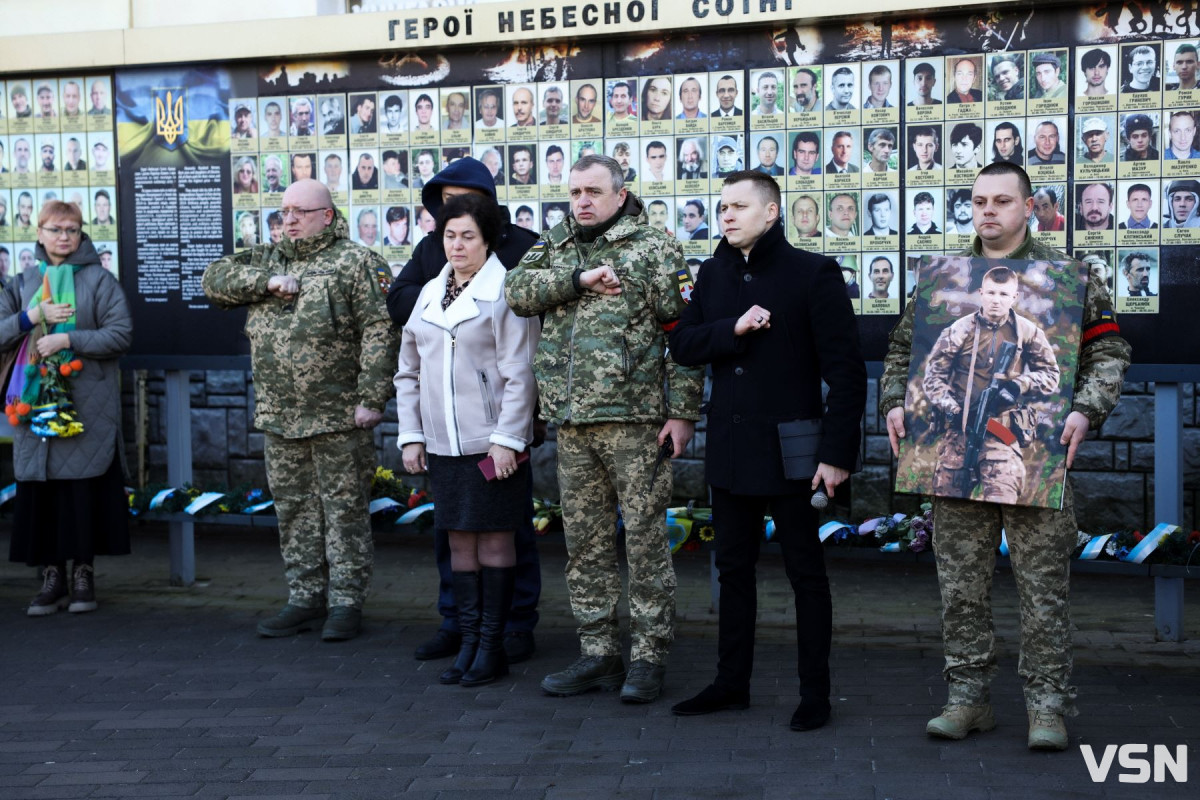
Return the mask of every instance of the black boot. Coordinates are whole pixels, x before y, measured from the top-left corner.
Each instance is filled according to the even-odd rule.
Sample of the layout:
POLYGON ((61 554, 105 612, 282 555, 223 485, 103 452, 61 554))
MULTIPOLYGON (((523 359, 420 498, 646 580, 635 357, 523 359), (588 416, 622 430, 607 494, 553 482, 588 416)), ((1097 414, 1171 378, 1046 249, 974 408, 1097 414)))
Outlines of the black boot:
POLYGON ((515 569, 511 567, 499 568, 484 566, 482 570, 483 611, 478 652, 471 666, 462 676, 460 684, 469 687, 489 683, 510 673, 504 643, 504 631, 513 598, 515 569))
POLYGON ((439 677, 439 682, 443 684, 457 684, 474 661, 479 643, 480 631, 480 572, 452 572, 455 601, 458 611, 458 621, 461 633, 461 644, 456 658, 452 666, 443 671, 439 677))

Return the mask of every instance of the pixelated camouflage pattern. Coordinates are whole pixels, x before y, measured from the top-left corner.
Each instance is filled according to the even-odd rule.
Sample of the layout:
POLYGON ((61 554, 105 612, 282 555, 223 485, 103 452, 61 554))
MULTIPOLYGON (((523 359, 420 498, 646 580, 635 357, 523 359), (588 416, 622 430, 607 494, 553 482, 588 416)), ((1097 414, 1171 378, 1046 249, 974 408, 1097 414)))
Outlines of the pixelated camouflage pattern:
POLYGON ((544 234, 506 278, 505 291, 508 304, 521 316, 545 315, 534 367, 538 383, 541 416, 549 421, 583 423, 619 421, 660 422, 668 418, 698 420, 704 369, 677 366, 668 356, 666 327, 676 321, 685 305, 677 273, 688 270, 678 241, 648 225, 641 202, 630 193, 620 220, 590 246, 576 243, 577 226, 572 216, 544 234), (589 269, 610 265, 621 279, 622 294, 611 296, 575 291, 572 278, 575 269, 589 269))
POLYGON ((382 411, 394 392, 391 379, 396 369, 399 333, 391 324, 377 272, 388 267, 380 256, 349 240, 346 219, 337 211, 334 222, 318 235, 294 242, 285 238, 279 245, 265 244, 212 263, 203 274, 203 287, 208 297, 221 307, 249 306, 245 331, 250 340, 256 396, 255 425, 261 429, 292 438, 353 429, 355 406, 382 411), (283 300, 266 292, 271 276, 291 274, 300 281, 300 295, 293 300, 283 300))
POLYGON ((990 435, 985 437, 977 464, 964 464, 967 447, 966 428, 974 424, 977 401, 995 374, 994 364, 1002 344, 1010 342, 1016 345, 1016 354, 1005 377, 1020 386, 1022 400, 1040 396, 1052 396, 1058 393, 1061 374, 1054 352, 1042 330, 1031 321, 1010 310, 1008 319, 1000 324, 990 323, 977 312, 959 319, 944 328, 935 343, 926 363, 923 388, 931 405, 938 409, 946 421, 953 421, 955 427, 947 426, 938 440, 933 489, 935 495, 952 496, 961 494, 963 472, 970 467, 978 467, 982 499, 989 502, 1014 503, 1018 501, 1025 483, 1026 468, 1021 457, 1021 441, 1031 438, 1036 424, 1017 422, 1037 416, 1024 404, 1001 410, 992 417, 1016 434, 1016 440, 1009 446, 990 435), (971 385, 970 408, 962 415, 969 381, 971 385))
MULTIPOLYGON (((1081 346, 1075 382, 1072 410, 1081 412, 1088 418, 1091 429, 1099 429, 1119 400, 1125 372, 1131 361, 1131 347, 1121 336, 1113 334, 1095 338, 1081 346)), ((893 408, 904 406, 909 373, 916 303, 910 303, 889 336, 889 348, 884 363, 884 371, 879 383, 879 413, 884 416, 893 408)), ((1102 281, 1096 275, 1091 275, 1087 286, 1082 323, 1084 328, 1106 317, 1115 321, 1111 299, 1102 281)), ((1041 244, 1027 233, 1024 243, 1004 258, 1060 261, 1073 261, 1066 254, 1041 244)), ((958 254, 970 257, 982 257, 981 241, 976 236, 972 249, 958 254)))
POLYGON ((945 654, 944 676, 949 686, 949 705, 976 705, 990 702, 990 684, 997 671, 990 599, 996 552, 1003 528, 1006 534, 1019 598, 1021 643, 1018 672, 1022 677, 1027 708, 1073 716, 1076 690, 1069 682, 1072 669, 1069 588, 1070 557, 1077 540, 1072 492, 1067 484, 1062 510, 989 504, 949 498, 934 499, 934 547, 942 600, 942 630, 945 654))
POLYGON ((616 539, 617 508, 619 504, 625 529, 625 547, 629 578, 629 601, 631 624, 631 660, 643 659, 658 664, 665 664, 674 633, 676 579, 665 525, 665 512, 672 493, 671 459, 665 459, 654 475, 659 425, 600 423, 584 425, 566 424, 559 429, 557 447, 558 473, 568 558, 565 572, 571 605, 578 627, 582 655, 618 655, 621 650, 617 611, 621 588, 616 539))
POLYGON ((330 608, 340 605, 361 608, 369 591, 373 569, 373 541, 369 513, 370 487, 376 461, 371 431, 355 429, 298 439, 265 433, 265 454, 269 484, 274 497, 290 604, 316 608, 327 601, 330 608))

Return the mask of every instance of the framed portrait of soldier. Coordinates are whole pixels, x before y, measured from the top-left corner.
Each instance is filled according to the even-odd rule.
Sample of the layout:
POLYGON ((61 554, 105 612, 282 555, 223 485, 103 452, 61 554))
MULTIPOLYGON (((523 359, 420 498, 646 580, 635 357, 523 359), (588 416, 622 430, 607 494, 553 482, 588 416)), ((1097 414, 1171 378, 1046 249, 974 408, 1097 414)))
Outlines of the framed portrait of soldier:
POLYGON ((1198 139, 1197 120, 1200 116, 1200 110, 1194 109, 1176 109, 1163 112, 1163 121, 1167 129, 1163 134, 1163 176, 1169 178, 1200 174, 1200 143, 1198 139))
POLYGON ((838 265, 855 315, 862 314, 862 298, 864 282, 860 274, 859 255, 853 253, 849 254, 837 254, 831 256, 838 265))
POLYGON ((284 238, 282 212, 277 208, 260 208, 260 227, 263 243, 279 244, 284 238))
POLYGON ((906 83, 905 120, 909 123, 923 123, 940 122, 944 119, 945 105, 942 98, 945 91, 945 60, 940 57, 923 57, 911 58, 905 61, 903 79, 906 83))
POLYGON ((1156 110, 1146 110, 1119 114, 1119 121, 1121 136, 1118 158, 1118 176, 1122 178, 1136 178, 1157 177, 1161 174, 1160 127, 1160 112, 1156 110))
POLYGON ((744 130, 744 109, 747 102, 744 84, 744 73, 741 69, 709 72, 709 97, 710 131, 715 132, 740 132, 744 130))
POLYGON ((237 98, 230 101, 230 148, 232 153, 257 153, 259 148, 256 102, 254 98, 237 98))
POLYGON ((485 86, 474 88, 474 118, 473 122, 475 143, 493 143, 506 141, 506 122, 503 110, 504 98, 503 86, 485 86))
POLYGON ((507 148, 508 161, 506 176, 506 183, 509 189, 508 196, 510 200, 530 200, 538 198, 538 171, 536 161, 537 143, 521 143, 510 143, 507 148))
POLYGON ((1115 111, 1117 107, 1118 70, 1118 48, 1114 45, 1090 45, 1075 48, 1075 117, 1103 114, 1115 111))
POLYGON ((708 143, 704 137, 675 137, 676 191, 685 194, 708 194, 708 176, 709 172, 708 143))
POLYGON ((938 186, 944 182, 944 157, 942 145, 943 123, 916 124, 905 125, 906 148, 905 161, 905 186, 938 186))
POLYGON ((829 64, 824 66, 825 84, 824 126, 847 126, 858 125, 861 120, 860 106, 861 102, 860 69, 858 64, 829 64))
POLYGON ((787 149, 788 157, 787 164, 786 189, 791 192, 820 191, 824 184, 822 153, 822 130, 818 128, 787 132, 787 149))
POLYGON ((376 123, 378 139, 381 146, 394 148, 399 147, 406 147, 411 143, 409 117, 411 112, 409 93, 404 90, 391 90, 378 93, 376 100, 376 123))
POLYGON ((323 94, 316 97, 317 107, 318 145, 322 150, 333 149, 344 149, 348 148, 347 119, 347 98, 345 94, 323 94))
POLYGON ((564 81, 538 83, 536 87, 536 97, 539 105, 537 114, 540 139, 566 139, 570 137, 570 84, 564 81))
POLYGON ((569 203, 565 201, 548 201, 541 203, 541 215, 540 217, 543 230, 550 230, 562 223, 570 213, 569 203))
POLYGON ((482 163, 488 170, 494 183, 497 199, 502 201, 507 199, 507 187, 505 179, 505 145, 481 143, 474 146, 474 157, 482 163))
POLYGON ((984 142, 984 163, 1006 162, 1016 164, 1023 167, 1025 162, 1025 137, 1023 119, 1011 120, 988 120, 986 124, 987 130, 984 142))
POLYGON ((945 233, 944 245, 946 250, 951 252, 965 250, 971 248, 975 232, 973 218, 972 190, 970 186, 958 186, 945 189, 946 200, 943 229, 945 233))
POLYGON ((34 158, 37 166, 35 176, 37 187, 54 187, 63 185, 62 170, 62 153, 61 136, 57 133, 45 133, 34 136, 34 145, 35 149, 34 158))
POLYGON ((91 155, 88 163, 89 175, 89 184, 94 185, 116 185, 116 169, 113 136, 111 132, 104 131, 87 133, 87 151, 91 155))
POLYGON ((605 132, 608 137, 629 137, 638 135, 638 125, 637 90, 638 80, 634 78, 605 79, 605 113, 606 119, 605 132))
POLYGON ((538 134, 538 106, 535 93, 537 85, 531 83, 505 86, 508 131, 507 135, 510 142, 529 142, 536 141, 538 134))
POLYGON ((422 205, 418 204, 413 206, 412 217, 415 223, 411 231, 412 241, 414 249, 422 241, 425 236, 434 232, 436 228, 436 221, 432 213, 422 205))
POLYGON ((1115 205, 1115 182, 1102 181, 1089 183, 1075 183, 1073 187, 1074 191, 1075 220, 1073 226, 1073 243, 1075 247, 1092 248, 1113 247, 1116 224, 1114 215, 1115 205))
POLYGON ((1060 49, 1034 50, 1029 53, 1029 72, 1027 84, 1028 99, 1027 112, 1030 116, 1051 116, 1064 115, 1068 112, 1069 98, 1068 84, 1070 67, 1069 51, 1065 48, 1060 49))
POLYGON ((352 241, 378 253, 382 253, 382 238, 379 207, 371 205, 356 205, 351 207, 351 215, 350 224, 352 241))
POLYGON ((32 242, 37 240, 37 219, 35 203, 36 188, 14 189, 10 191, 11 201, 10 222, 12 239, 17 242, 26 241, 32 242))
POLYGON ((1157 247, 1160 241, 1161 223, 1163 217, 1161 202, 1162 194, 1161 183, 1158 179, 1118 181, 1116 193, 1117 245, 1121 247, 1157 247))
POLYGON ((408 205, 401 204, 384 206, 382 211, 383 215, 383 255, 390 261, 405 261, 411 257, 412 245, 412 212, 408 205))
POLYGON ((862 195, 863 209, 861 224, 862 246, 864 250, 896 250, 900 247, 899 229, 901 225, 901 208, 898 190, 885 190, 883 191, 864 191, 862 195))
POLYGON ((820 128, 823 122, 823 106, 821 100, 823 90, 822 65, 809 65, 800 67, 792 67, 787 70, 788 84, 788 95, 786 101, 788 128, 820 128))
MULTIPOLYGON (((719 194, 725 178, 738 171, 749 167, 745 159, 745 140, 743 135, 713 134, 710 139, 710 148, 709 152, 713 154, 710 162, 711 180, 710 184, 712 193, 719 194)), ((771 134, 758 134, 759 140, 766 136, 778 142, 782 135, 782 131, 771 134)))
POLYGON ((420 200, 420 192, 441 168, 441 159, 437 148, 411 148, 409 157, 411 171, 410 186, 416 198, 420 200))
POLYGON ((750 95, 748 99, 751 130, 760 130, 783 129, 786 124, 786 85, 783 79, 787 74, 781 69, 750 70, 750 95))
POLYGON ((470 103, 470 89, 467 87, 441 88, 439 101, 441 116, 442 144, 470 144, 472 140, 472 121, 470 103))
POLYGON ((1027 75, 1026 64, 1026 52, 1017 50, 986 55, 987 82, 986 91, 986 116, 990 118, 1001 118, 1012 119, 1025 116, 1026 104, 1025 75, 1027 75))
POLYGON ((983 54, 946 57, 945 68, 947 72, 945 94, 945 116, 947 120, 982 119, 984 115, 983 92, 986 80, 983 54))
POLYGON ((541 233, 540 218, 537 209, 538 204, 520 201, 507 203, 507 207, 513 224, 537 234, 541 233))
POLYGON ((65 133, 78 133, 87 131, 87 120, 84 104, 84 92, 85 80, 83 76, 62 77, 59 82, 59 110, 61 131, 65 133))
POLYGON ((1167 108, 1193 108, 1200 105, 1200 86, 1198 86, 1198 47, 1200 41, 1192 40, 1177 40, 1164 43, 1165 51, 1168 55, 1166 63, 1167 70, 1163 95, 1163 105, 1167 108))
POLYGON ((1040 117, 1032 116, 1027 119, 1026 141, 1030 145, 1026 153, 1026 170, 1033 182, 1065 181, 1067 177, 1067 157, 1064 146, 1069 132, 1067 117, 1040 117))
POLYGON ((34 81, 32 85, 34 89, 33 103, 34 131, 40 134, 59 133, 60 125, 58 90, 59 82, 55 79, 41 78, 34 81))
POLYGON ((862 222, 860 218, 860 193, 856 190, 838 190, 824 192, 825 206, 823 210, 825 221, 823 233, 825 254, 835 253, 856 252, 860 250, 860 237, 862 230, 862 222))
POLYGON ((286 151, 288 146, 286 117, 287 99, 283 97, 267 97, 258 99, 259 117, 259 150, 263 152, 272 151, 286 151))
POLYGON ((1114 284, 1113 280, 1114 272, 1112 265, 1115 261, 1115 249, 1075 249, 1072 256, 1087 267, 1090 274, 1099 278, 1105 289, 1111 297, 1114 291, 1114 284))
POLYGON ((260 196, 261 188, 258 157, 256 153, 231 154, 232 190, 232 207, 236 210, 252 209, 260 207, 260 196))
POLYGON ((899 314, 901 293, 899 269, 900 261, 900 252, 890 251, 888 252, 863 252, 861 259, 863 270, 862 276, 865 280, 861 303, 863 315, 899 314))
MULTIPOLYGON (((567 160, 570 149, 570 141, 564 140, 539 142, 538 149, 539 180, 541 196, 545 199, 565 199, 568 194, 568 184, 569 168, 567 160)), ((637 146, 636 141, 632 145, 636 150, 637 146)), ((632 167, 636 171, 636 161, 632 167)))
POLYGON ((641 87, 638 103, 638 114, 640 122, 640 130, 643 135, 671 135, 674 131, 674 118, 676 105, 674 101, 674 86, 671 76, 659 75, 642 77, 640 81, 641 87))
POLYGON ((698 195, 676 197, 676 219, 675 236, 682 244, 685 255, 706 256, 711 253, 712 246, 711 231, 709 224, 709 213, 711 202, 707 193, 698 195))
POLYGON ((347 109, 349 116, 347 126, 349 148, 378 148, 380 127, 379 114, 380 94, 371 92, 369 93, 350 93, 347 99, 347 109))
POLYGON ((261 243, 260 234, 260 220, 257 210, 244 210, 235 212, 234 219, 234 251, 238 252, 252 248, 261 243))
POLYGON ((86 134, 63 133, 61 137, 62 147, 60 165, 64 186, 85 186, 89 184, 87 160, 85 154, 86 134))
POLYGON ((637 192, 639 184, 639 140, 635 138, 608 138, 606 142, 607 150, 606 154, 618 162, 623 171, 623 178, 626 186, 632 191, 637 192))
MULTIPOLYGON (((708 86, 708 77, 706 73, 681 73, 674 76, 675 99, 674 110, 674 119, 675 131, 683 135, 701 135, 709 132, 709 118, 708 109, 710 98, 708 86)), ((643 137, 648 133, 643 129, 643 137)))
MULTIPOLYGON (((780 130, 751 134, 750 141, 749 164, 753 170, 773 177, 783 190, 787 171, 783 165, 787 141, 785 131, 780 130)), ((718 170, 724 174, 724 166, 721 162, 721 154, 718 149, 718 170)), ((713 175, 724 179, 728 174, 713 175)), ((714 187, 714 192, 719 193, 720 185, 714 187)))
POLYGON ((380 152, 379 188, 381 205, 394 206, 407 204, 411 201, 410 166, 408 162, 410 151, 404 148, 387 148, 380 152))
POLYGON ((1119 109, 1124 110, 1157 109, 1162 107, 1162 70, 1161 55, 1163 42, 1144 41, 1120 45, 1120 64, 1119 109))
POLYGON ((861 129, 853 126, 824 128, 822 137, 825 150, 822 171, 824 185, 827 190, 856 189, 860 187, 862 176, 862 161, 860 143, 861 129))
POLYGON ((1147 314, 1157 314, 1159 310, 1159 277, 1160 271, 1159 250, 1155 248, 1117 248, 1117 268, 1114 276, 1115 292, 1115 306, 1118 313, 1147 314))
POLYGON ((14 134, 9 137, 9 184, 11 188, 27 188, 36 186, 35 174, 38 164, 35 151, 35 137, 31 134, 14 134))
POLYGON ((440 119, 437 100, 438 93, 436 89, 429 88, 410 91, 408 99, 409 105, 409 139, 412 146, 437 146, 441 141, 440 119))
POLYGON ((783 199, 787 217, 787 233, 789 241, 795 246, 815 252, 823 252, 823 234, 824 206, 823 193, 818 191, 797 193, 788 192, 783 199))
POLYGON ((112 85, 111 76, 105 75, 86 77, 85 82, 87 93, 85 100, 85 113, 88 131, 111 131, 113 126, 112 93, 112 85))
POLYGON ((1032 235, 1041 243, 1057 249, 1064 249, 1066 245, 1067 225, 1067 215, 1063 212, 1064 199, 1068 197, 1066 183, 1057 183, 1035 184, 1033 188, 1033 212, 1029 220, 1029 227, 1032 235))
POLYGON ((1088 269, 1078 262, 1020 261, 943 256, 922 258, 918 273, 911 363, 905 401, 907 436, 901 440, 895 491, 1021 506, 1062 508, 1066 476, 1066 447, 1059 438, 1072 404, 1088 269), (977 336, 984 329, 996 335, 977 336))
POLYGON ((675 237, 675 229, 674 216, 671 210, 672 199, 659 197, 650 199, 646 205, 647 219, 650 226, 670 236, 675 237))
POLYGON ((640 187, 642 196, 663 196, 673 194, 675 172, 673 154, 673 139, 669 137, 642 137, 640 141, 641 180, 640 187))
POLYGON ((862 157, 862 186, 864 190, 895 188, 899 185, 900 169, 902 159, 898 126, 872 127, 862 127, 864 153, 862 157))
POLYGON ((939 251, 944 249, 944 230, 938 225, 944 216, 941 206, 942 192, 941 187, 905 188, 907 212, 906 220, 912 221, 905 232, 905 249, 939 251))
POLYGON ((317 125, 315 101, 315 97, 310 95, 288 96, 289 120, 289 149, 294 150, 314 150, 317 146, 317 125))
POLYGON ((947 139, 943 147, 945 173, 947 182, 953 185, 972 184, 983 164, 984 142, 983 120, 963 120, 956 122, 946 122, 944 128, 947 139))
POLYGON ((349 176, 346 161, 346 150, 323 150, 318 153, 321 173, 318 179, 329 189, 335 206, 346 206, 349 201, 349 176))
POLYGON ((1078 115, 1074 117, 1075 131, 1073 140, 1075 152, 1074 163, 1074 179, 1086 181, 1112 179, 1116 176, 1117 147, 1120 141, 1117 131, 1117 114, 1078 115))
POLYGON ((33 129, 33 103, 31 95, 31 84, 29 80, 17 78, 7 80, 7 106, 5 110, 8 132, 14 135, 30 134, 33 129))
POLYGON ((605 85, 602 79, 592 79, 574 80, 570 82, 570 121, 572 138, 598 138, 603 135, 603 115, 605 106, 604 97, 605 85))
POLYGON ((1160 238, 1163 245, 1200 244, 1200 180, 1193 178, 1163 180, 1162 211, 1163 224, 1161 225, 1160 238))
POLYGON ((573 164, 585 155, 603 154, 603 139, 587 139, 577 140, 573 139, 571 142, 571 148, 572 156, 569 163, 573 164))
POLYGON ((371 150, 355 149, 350 151, 351 166, 350 179, 350 200, 353 207, 379 205, 382 177, 380 150, 371 150))
POLYGON ((866 126, 897 125, 900 121, 901 109, 901 66, 899 61, 865 62, 862 66, 862 72, 864 76, 862 124, 866 126))

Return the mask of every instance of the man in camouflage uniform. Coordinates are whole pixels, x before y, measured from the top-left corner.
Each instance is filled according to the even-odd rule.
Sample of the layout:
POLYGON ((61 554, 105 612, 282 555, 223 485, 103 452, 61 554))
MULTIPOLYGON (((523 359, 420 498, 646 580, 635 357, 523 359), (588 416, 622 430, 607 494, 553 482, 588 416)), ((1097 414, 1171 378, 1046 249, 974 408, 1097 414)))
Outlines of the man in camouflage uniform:
POLYGON ((581 657, 565 670, 547 676, 540 685, 548 694, 566 696, 598 688, 618 688, 624 702, 650 703, 660 695, 669 645, 673 639, 675 578, 665 527, 665 510, 672 493, 671 467, 658 453, 669 437, 672 457, 680 456, 690 441, 699 412, 703 371, 674 364, 666 355, 666 335, 686 304, 680 290, 692 281, 677 241, 649 225, 641 202, 624 188, 623 169, 612 158, 589 154, 574 164, 568 181, 573 215, 546 232, 506 279, 506 299, 519 316, 546 315, 535 361, 542 417, 558 425, 558 474, 569 558, 565 574, 581 641, 581 657), (629 580, 632 650, 628 676, 620 652, 617 606, 621 592, 615 535, 618 503, 624 523, 629 580))
POLYGON ((933 493, 939 496, 968 496, 977 482, 986 502, 1017 504, 1023 492, 1026 468, 1020 448, 1034 439, 1037 423, 1036 412, 1020 401, 1035 395, 1048 396, 1057 394, 1061 372, 1054 353, 1043 331, 1033 322, 1011 310, 1019 294, 1018 276, 1006 266, 997 266, 983 276, 980 288, 981 309, 945 327, 937 340, 926 363, 923 389, 931 405, 940 412, 944 425, 939 439, 933 493), (977 464, 965 464, 970 426, 975 426, 979 400, 992 381, 1003 345, 1012 344, 1016 352, 1004 375, 977 464))
MULTIPOLYGON (((1031 749, 1064 750, 1069 745, 1063 716, 1074 714, 1075 688, 1068 684, 1072 665, 1069 624, 1069 560, 1077 534, 1071 489, 1068 481, 1060 510, 934 497, 935 549, 943 606, 942 621, 949 699, 941 715, 929 721, 926 733, 939 738, 962 739, 973 730, 988 731, 995 726, 988 687, 996 671, 990 596, 995 554, 1003 527, 1006 533, 1020 601, 1022 637, 1018 671, 1025 680, 1024 690, 1029 722, 1027 744, 1031 749)), ((1121 338, 1109 297, 1097 275, 1089 276, 1073 405, 1059 440, 1067 447, 1066 463, 1069 468, 1089 428, 1099 428, 1119 399, 1124 373, 1130 361, 1130 346, 1121 338)), ((1017 165, 996 162, 980 171, 973 188, 973 221, 977 234, 967 255, 976 257, 1066 261, 1068 256, 1032 240, 1025 221, 1032 210, 1032 190, 1027 174, 1017 165)), ((880 387, 879 412, 885 415, 893 452, 899 453, 899 440, 905 436, 904 412, 916 306, 913 302, 892 332, 880 387)))
POLYGON ((375 458, 372 430, 381 420, 392 391, 391 379, 397 364, 398 337, 389 319, 380 280, 391 274, 381 257, 349 240, 346 220, 334 207, 327 187, 308 178, 289 185, 283 196, 284 239, 278 244, 264 244, 210 264, 203 277, 204 292, 221 307, 249 306, 245 330, 250 340, 256 393, 255 424, 265 432, 266 467, 279 523, 281 546, 290 599, 280 614, 258 623, 258 634, 269 637, 292 636, 328 614, 321 636, 327 641, 350 639, 358 634, 373 567, 373 544, 368 507, 375 458))

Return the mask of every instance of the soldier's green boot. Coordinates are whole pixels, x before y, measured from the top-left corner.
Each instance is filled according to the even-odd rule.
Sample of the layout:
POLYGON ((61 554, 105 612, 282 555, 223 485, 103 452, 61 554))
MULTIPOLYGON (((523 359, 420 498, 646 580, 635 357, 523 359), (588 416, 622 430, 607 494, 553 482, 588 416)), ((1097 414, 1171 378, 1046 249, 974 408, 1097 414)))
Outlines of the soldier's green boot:
POLYGON ((260 636, 272 638, 290 636, 315 627, 312 623, 326 616, 327 612, 324 606, 316 607, 302 607, 288 603, 279 613, 272 617, 261 621, 257 625, 257 631, 260 636))
POLYGON ((1027 745, 1029 749, 1038 750, 1062 751, 1068 749, 1068 738, 1063 715, 1052 712, 1030 709, 1028 713, 1029 723, 1027 745))
POLYGON ((947 705, 941 714, 928 722, 926 730, 928 735, 940 738, 959 740, 963 739, 973 730, 984 732, 994 729, 996 725, 992 709, 989 703, 975 706, 959 705, 947 705))

